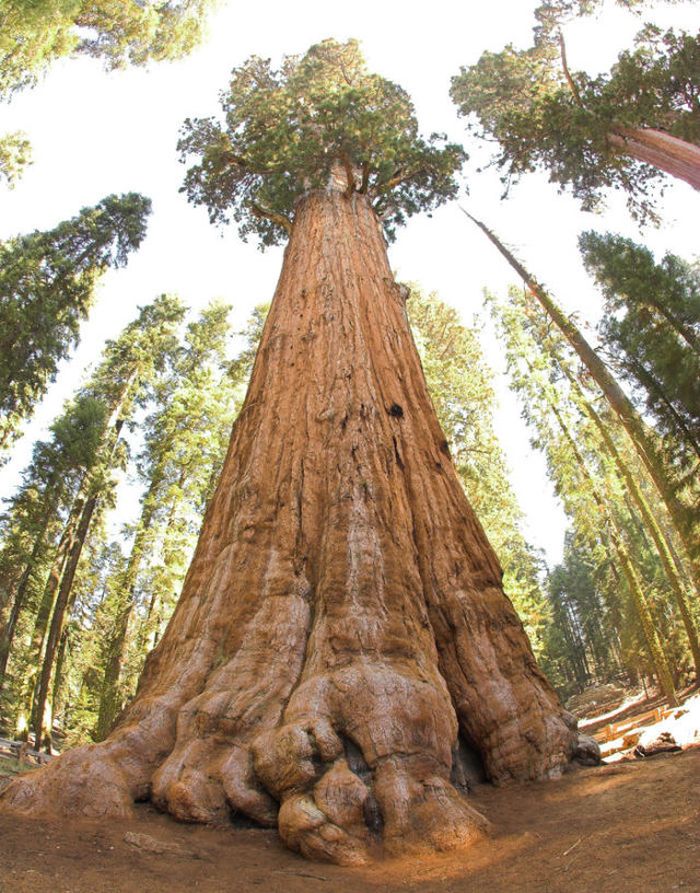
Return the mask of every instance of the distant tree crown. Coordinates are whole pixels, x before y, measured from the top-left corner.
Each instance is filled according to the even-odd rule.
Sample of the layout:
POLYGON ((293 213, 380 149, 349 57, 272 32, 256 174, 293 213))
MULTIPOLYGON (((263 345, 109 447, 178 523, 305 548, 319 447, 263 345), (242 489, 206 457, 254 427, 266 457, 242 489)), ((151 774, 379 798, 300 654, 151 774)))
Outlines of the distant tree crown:
POLYGON ((264 246, 280 243, 290 227, 296 201, 309 190, 325 187, 333 170, 344 169, 348 192, 368 193, 390 236, 413 213, 432 208, 457 195, 458 186, 455 177, 466 157, 463 149, 437 134, 421 138, 411 100, 401 87, 367 70, 357 41, 325 40, 311 47, 304 56, 285 56, 278 71, 266 60, 253 56, 233 72, 229 90, 222 95, 225 124, 211 118, 185 121, 178 146, 182 160, 199 159, 187 172, 183 189, 192 203, 207 206, 212 223, 238 222, 242 238, 255 234, 264 246))
MULTIPOLYGON (((691 143, 700 144, 700 36, 646 25, 636 37, 634 49, 622 52, 610 72, 593 77, 581 71, 569 71, 563 39, 559 27, 561 14, 578 4, 550 2, 538 7, 534 44, 523 51, 508 45, 500 53, 485 52, 475 65, 464 67, 452 80, 451 94, 460 114, 471 118, 470 128, 481 136, 500 143, 495 162, 504 173, 502 180, 507 187, 521 175, 543 167, 559 188, 570 187, 586 211, 599 209, 605 188, 624 188, 631 212, 642 221, 656 219, 651 188, 661 175, 659 170, 620 152, 610 135, 627 135, 636 128, 654 128, 691 143)), ((584 13, 598 4, 581 2, 584 13)))

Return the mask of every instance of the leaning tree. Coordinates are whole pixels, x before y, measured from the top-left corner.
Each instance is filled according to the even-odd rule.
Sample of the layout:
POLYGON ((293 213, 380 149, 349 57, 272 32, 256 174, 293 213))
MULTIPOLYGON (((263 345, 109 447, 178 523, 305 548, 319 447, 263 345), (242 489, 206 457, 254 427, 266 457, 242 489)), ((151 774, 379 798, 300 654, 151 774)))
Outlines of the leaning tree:
POLYGON ((184 187, 191 201, 207 206, 213 221, 233 219, 268 246, 289 236, 281 276, 267 320, 246 398, 176 611, 166 632, 147 662, 135 699, 104 742, 68 752, 40 771, 14 780, 2 793, 2 805, 20 812, 128 816, 134 801, 147 798, 182 821, 218 822, 237 812, 278 831, 288 845, 309 857, 348 863, 363 861, 381 845, 384 852, 447 848, 479 840, 487 823, 464 799, 469 764, 477 761, 493 782, 556 776, 585 746, 534 659, 520 620, 502 589, 500 565, 465 497, 431 402, 406 318, 405 291, 394 282, 383 236, 412 213, 435 207, 455 195, 463 152, 437 136, 421 139, 409 98, 398 86, 367 72, 356 43, 327 40, 276 69, 257 57, 235 70, 224 103, 225 121, 187 121, 180 144, 184 157, 195 158, 184 187))

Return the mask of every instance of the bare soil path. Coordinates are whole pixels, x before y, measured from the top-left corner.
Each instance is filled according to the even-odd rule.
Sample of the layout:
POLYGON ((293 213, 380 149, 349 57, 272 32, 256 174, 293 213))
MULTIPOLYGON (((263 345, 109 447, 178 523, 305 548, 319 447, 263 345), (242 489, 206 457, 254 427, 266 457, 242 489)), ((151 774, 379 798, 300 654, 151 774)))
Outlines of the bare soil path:
POLYGON ((285 850, 275 832, 231 827, 220 829, 180 824, 144 805, 133 822, 45 822, 0 815, 0 893, 186 893, 205 893, 261 891, 268 893, 378 893, 401 891, 412 893, 578 893, 700 893, 700 749, 694 748, 678 754, 572 772, 559 781, 500 788, 480 786, 471 800, 493 822, 492 840, 471 850, 426 859, 386 862, 356 870, 309 862, 285 850), (135 836, 136 846, 125 841, 125 835, 135 836))

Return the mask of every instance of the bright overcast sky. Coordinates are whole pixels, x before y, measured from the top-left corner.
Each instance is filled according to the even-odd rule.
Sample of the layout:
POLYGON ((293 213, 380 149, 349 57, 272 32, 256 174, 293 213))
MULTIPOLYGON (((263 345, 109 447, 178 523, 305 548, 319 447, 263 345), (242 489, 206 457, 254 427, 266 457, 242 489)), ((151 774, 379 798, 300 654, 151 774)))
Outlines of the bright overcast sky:
MULTIPOLYGON (((414 99, 423 132, 440 131, 467 145, 473 160, 466 166, 463 204, 493 227, 569 312, 578 311, 581 321, 596 322, 600 301, 583 271, 575 243, 581 229, 613 230, 646 243, 655 251, 697 256, 699 195, 683 183, 668 185, 662 228, 642 233, 626 213, 623 198, 613 195, 605 216, 584 215, 570 197, 558 194, 544 176, 530 175, 503 202, 496 174, 476 172, 485 150, 469 140, 448 95, 450 79, 462 65, 474 63, 483 51, 530 44, 535 0, 492 0, 488 4, 437 0, 421 5, 382 0, 341 3, 221 0, 209 26, 209 37, 195 53, 181 62, 106 74, 93 60, 71 60, 54 67, 40 86, 0 108, 0 131, 24 129, 32 141, 35 161, 14 191, 0 190, 0 238, 53 225, 111 193, 139 191, 151 197, 154 209, 147 238, 126 269, 107 274, 100 287, 99 297, 75 355, 62 368, 10 461, 0 473, 0 495, 9 496, 30 456, 32 442, 41 435, 103 347, 135 314, 136 308, 163 292, 175 292, 194 308, 217 296, 234 305, 234 323, 243 323, 254 304, 271 299, 282 259, 280 248, 263 253, 238 239, 234 227, 222 232, 209 225, 204 208, 193 209, 178 192, 184 171, 176 156, 177 131, 184 118, 217 114, 219 91, 225 87, 230 69, 253 54, 278 60, 284 53, 300 53, 322 38, 360 38, 370 68, 402 85, 414 99)), ((457 308, 467 322, 480 310, 483 287, 502 293, 514 277, 504 260, 453 204, 409 221, 390 250, 390 260, 399 279, 416 282, 457 308)), ((486 332, 484 345, 490 364, 500 373, 496 387, 501 401, 496 423, 511 466, 513 482, 527 517, 525 535, 555 563, 561 556, 565 519, 545 474, 543 458, 528 447, 528 434, 503 378, 499 348, 486 332)), ((569 65, 593 72, 606 70, 641 26, 640 18, 613 8, 604 17, 584 20, 566 30, 569 65)), ((697 4, 658 8, 645 16, 663 25, 697 28, 700 20, 697 4)), ((121 503, 120 518, 133 517, 139 507, 134 489, 121 503)))

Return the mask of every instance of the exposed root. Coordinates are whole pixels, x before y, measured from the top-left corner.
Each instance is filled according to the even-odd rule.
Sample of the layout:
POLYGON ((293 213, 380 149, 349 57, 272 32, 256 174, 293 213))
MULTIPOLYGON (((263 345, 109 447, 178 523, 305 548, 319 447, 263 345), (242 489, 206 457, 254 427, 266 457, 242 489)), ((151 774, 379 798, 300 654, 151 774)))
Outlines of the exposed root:
POLYGON ((352 865, 384 853, 432 851, 471 845, 487 832, 487 823, 465 800, 470 750, 492 781, 544 778, 556 774, 575 756, 576 734, 551 687, 538 670, 518 616, 500 588, 501 569, 451 467, 372 208, 363 195, 343 196, 325 192, 310 194, 299 204, 278 290, 267 321, 250 386, 175 614, 147 664, 136 699, 118 729, 102 744, 70 752, 34 774, 17 778, 0 794, 1 806, 28 814, 129 815, 133 800, 147 798, 182 821, 220 823, 237 813, 278 831, 290 847, 311 858, 352 865))

